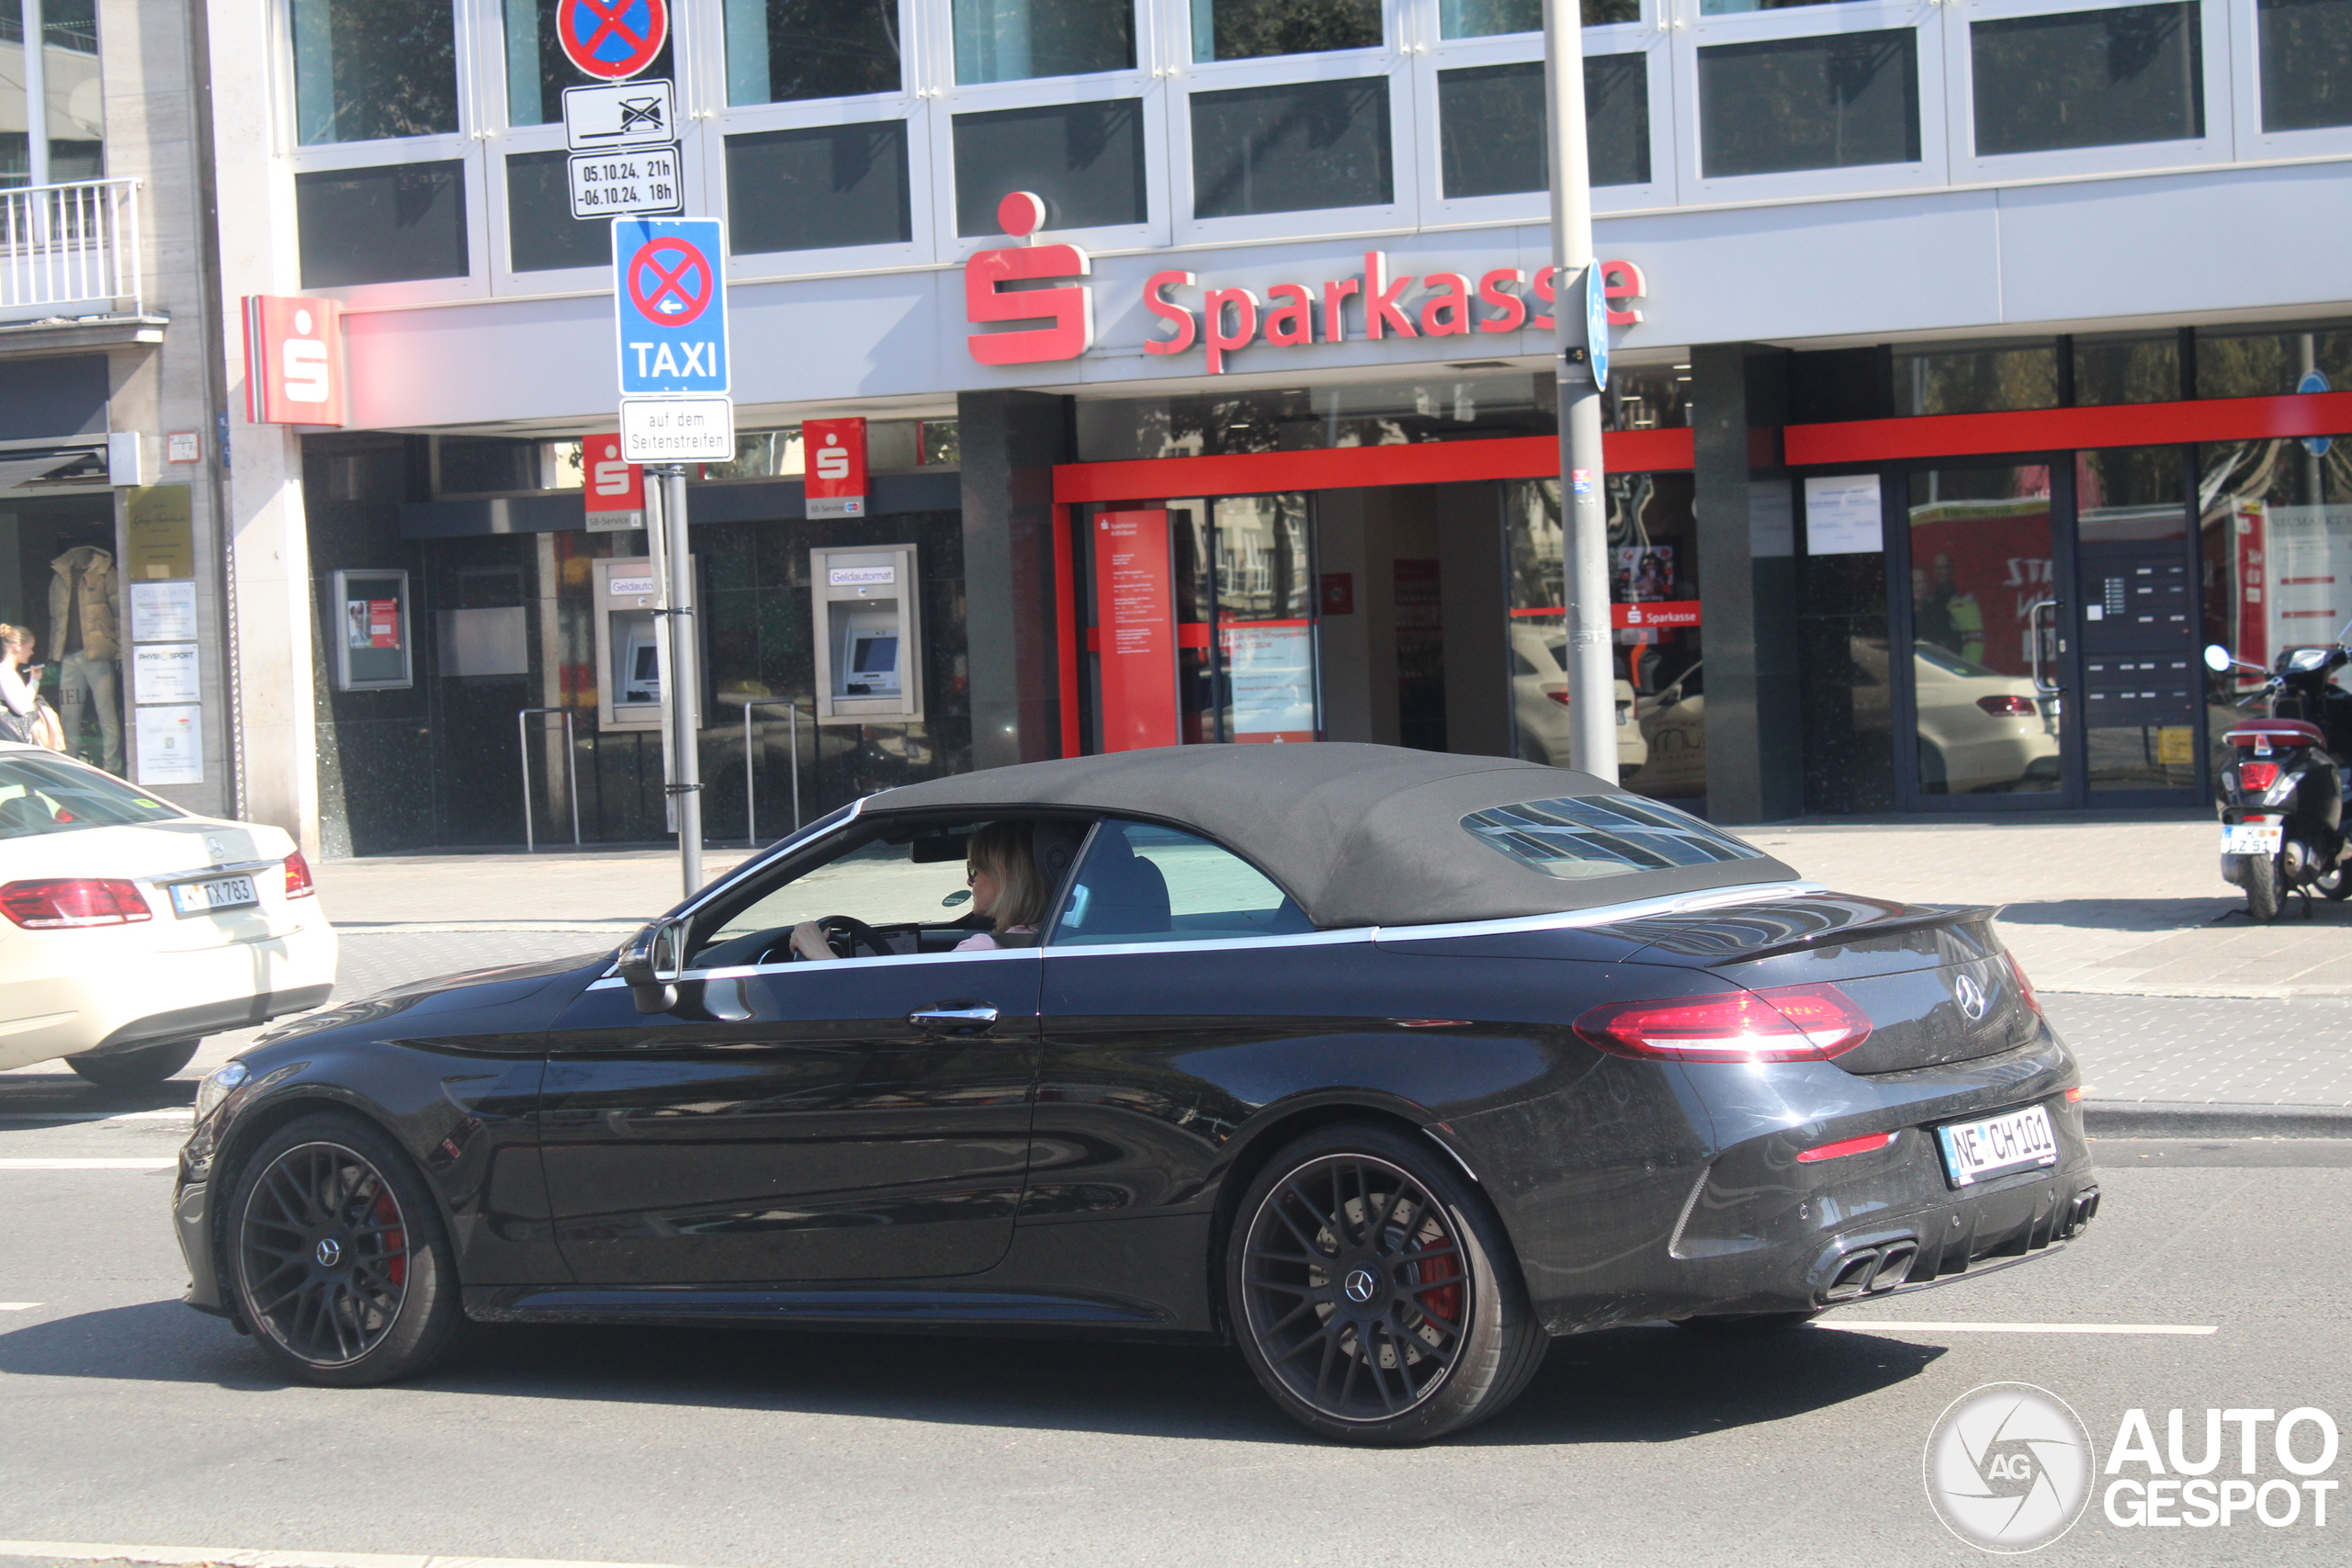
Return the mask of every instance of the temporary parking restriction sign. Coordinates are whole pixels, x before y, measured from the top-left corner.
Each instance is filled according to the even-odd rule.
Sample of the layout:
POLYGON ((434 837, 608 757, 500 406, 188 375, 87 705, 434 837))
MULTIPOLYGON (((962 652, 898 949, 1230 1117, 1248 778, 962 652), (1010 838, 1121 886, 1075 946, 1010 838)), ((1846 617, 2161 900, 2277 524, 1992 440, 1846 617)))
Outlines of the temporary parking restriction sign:
POLYGON ((620 393, 625 397, 670 397, 726 394, 730 390, 724 284, 724 239, 721 220, 697 219, 618 219, 613 223, 620 393))
POLYGON ((670 25, 669 0, 558 0, 556 21, 557 39, 565 56, 583 73, 608 81, 622 81, 643 72, 660 53, 668 38, 670 25))

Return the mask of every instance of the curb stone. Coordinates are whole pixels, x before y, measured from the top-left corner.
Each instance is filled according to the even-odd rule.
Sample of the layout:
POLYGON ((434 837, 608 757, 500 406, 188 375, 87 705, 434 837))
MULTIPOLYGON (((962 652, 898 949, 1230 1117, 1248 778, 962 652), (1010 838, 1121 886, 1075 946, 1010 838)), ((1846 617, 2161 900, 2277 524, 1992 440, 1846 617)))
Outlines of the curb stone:
POLYGON ((2308 1106, 2145 1101, 2103 1102, 2086 1100, 2083 1106, 2086 1134, 2097 1138, 2352 1138, 2352 1107, 2308 1106))

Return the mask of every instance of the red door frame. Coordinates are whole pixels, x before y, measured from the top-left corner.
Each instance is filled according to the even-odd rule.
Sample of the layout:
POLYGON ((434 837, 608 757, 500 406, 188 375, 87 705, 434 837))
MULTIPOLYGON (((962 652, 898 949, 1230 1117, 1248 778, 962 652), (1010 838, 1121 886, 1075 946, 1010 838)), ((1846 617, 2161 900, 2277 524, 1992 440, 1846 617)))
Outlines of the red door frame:
MULTIPOLYGON (((1061 465, 1053 469, 1053 513, 1062 755, 1080 755, 1079 656, 1071 507, 1080 504, 1558 476, 1559 445, 1555 437, 1538 436, 1061 465)), ((2007 412, 1925 416, 1788 426, 1781 432, 1784 460, 1789 468, 1854 467, 1947 457, 2342 434, 2352 431, 2352 391, 2007 412)), ((1604 436, 1604 464, 1611 473, 1686 470, 1694 468, 1694 432, 1682 427, 1610 433, 1604 436)))

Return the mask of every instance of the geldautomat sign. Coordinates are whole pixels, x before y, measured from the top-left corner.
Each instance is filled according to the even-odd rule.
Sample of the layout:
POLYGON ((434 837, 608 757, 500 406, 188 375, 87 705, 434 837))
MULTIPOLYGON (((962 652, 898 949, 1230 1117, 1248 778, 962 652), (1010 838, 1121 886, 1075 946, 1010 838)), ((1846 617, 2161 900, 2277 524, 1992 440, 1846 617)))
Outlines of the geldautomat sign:
MULTIPOLYGON (((1222 287, 1183 268, 1157 271, 1143 283, 1142 303, 1155 320, 1156 334, 1142 345, 1148 355, 1204 355, 1209 373, 1223 374, 1231 356, 1252 347, 1295 348, 1361 339, 1424 338, 1552 330, 1553 268, 1491 267, 1476 276, 1444 269, 1415 275, 1393 273, 1385 252, 1363 252, 1360 272, 1339 277, 1272 284, 1261 294, 1248 287, 1222 287)), ((983 330, 967 336, 968 353, 978 363, 997 366, 1074 360, 1094 344, 1095 321, 1091 258, 1079 245, 1033 243, 1045 217, 1044 203, 1031 193, 1015 192, 1000 203, 999 219, 1006 233, 1032 243, 974 253, 965 265, 967 320, 983 330)), ((1600 263, 1610 325, 1629 326, 1641 322, 1647 287, 1639 265, 1628 260, 1600 263)))

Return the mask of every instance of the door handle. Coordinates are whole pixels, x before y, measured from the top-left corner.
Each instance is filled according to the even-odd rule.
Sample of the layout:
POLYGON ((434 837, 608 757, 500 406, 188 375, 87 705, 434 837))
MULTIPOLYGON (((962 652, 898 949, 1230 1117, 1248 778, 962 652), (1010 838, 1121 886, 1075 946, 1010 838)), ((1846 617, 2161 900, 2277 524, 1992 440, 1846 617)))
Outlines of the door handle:
POLYGON ((944 1002, 909 1013, 907 1021, 913 1028, 929 1032, 957 1036, 975 1036, 986 1033, 998 1021, 1000 1014, 996 1007, 968 1002, 944 1002))
POLYGON ((2061 605, 2055 599, 2044 599, 2036 602, 2029 607, 2029 648, 2031 681, 2039 694, 2047 696, 2060 695, 2064 688, 2056 682, 2046 680, 2042 673, 2041 613, 2045 610, 2052 612, 2051 627, 2054 637, 2057 625, 2056 613, 2061 605))

